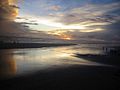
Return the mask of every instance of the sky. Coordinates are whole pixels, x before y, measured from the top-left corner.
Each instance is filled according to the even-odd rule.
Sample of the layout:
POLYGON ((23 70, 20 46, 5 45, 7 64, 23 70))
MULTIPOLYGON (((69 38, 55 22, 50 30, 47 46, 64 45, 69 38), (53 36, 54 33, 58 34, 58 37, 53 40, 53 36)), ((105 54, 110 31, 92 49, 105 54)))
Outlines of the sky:
MULTIPOLYGON (((80 29, 82 33, 83 32, 89 32, 100 31, 104 29, 102 27, 118 21, 120 19, 119 14, 119 4, 120 4, 119 0, 33 0, 26 0, 19 4, 20 10, 19 16, 22 17, 23 15, 23 21, 21 22, 28 22, 31 29, 42 30, 46 30, 65 29, 80 29), (33 22, 38 24, 34 25, 32 24, 33 22)), ((21 20, 15 20, 19 22, 21 20)))
POLYGON ((12 21, 15 21, 15 23, 19 23, 19 24, 24 26, 27 27, 28 31, 37 31, 44 32, 52 36, 57 36, 62 39, 71 40, 89 40, 87 39, 94 41, 114 41, 118 42, 120 39, 120 6, 120 1, 118 0, 18 0, 20 1, 14 0, 0 0, 0 1, 4 2, 5 1, 9 1, 12 3, 7 6, 5 4, 4 7, 7 7, 10 12, 15 14, 6 14, 2 12, 1 8, 0 11, 3 15, 1 14, 0 18, 6 18, 10 20, 13 19, 12 21))

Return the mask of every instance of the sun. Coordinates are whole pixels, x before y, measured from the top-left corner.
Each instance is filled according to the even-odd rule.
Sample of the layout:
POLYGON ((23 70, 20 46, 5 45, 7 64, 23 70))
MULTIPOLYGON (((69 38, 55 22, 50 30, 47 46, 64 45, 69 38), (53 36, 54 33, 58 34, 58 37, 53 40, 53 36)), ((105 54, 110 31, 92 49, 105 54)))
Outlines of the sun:
POLYGON ((62 39, 66 40, 71 40, 71 38, 69 37, 67 37, 62 39))
POLYGON ((67 40, 71 40, 71 38, 67 37, 69 38, 64 38, 67 40))
POLYGON ((72 37, 69 35, 62 34, 61 36, 60 34, 60 38, 66 40, 72 40, 72 37))

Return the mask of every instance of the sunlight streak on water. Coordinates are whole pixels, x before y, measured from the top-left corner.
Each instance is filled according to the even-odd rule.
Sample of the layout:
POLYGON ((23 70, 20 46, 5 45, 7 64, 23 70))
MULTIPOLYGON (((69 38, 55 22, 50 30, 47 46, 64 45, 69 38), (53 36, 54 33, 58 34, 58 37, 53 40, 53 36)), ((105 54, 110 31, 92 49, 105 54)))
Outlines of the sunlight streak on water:
POLYGON ((54 47, 48 48, 30 49, 22 49, 4 50, 0 50, 1 57, 0 58, 1 59, 0 63, 4 65, 1 66, 1 70, 7 73, 2 73, 8 75, 12 75, 14 76, 19 75, 36 72, 40 70, 54 69, 57 68, 64 67, 68 67, 73 65, 77 65, 86 66, 86 65, 93 66, 105 66, 105 65, 90 61, 80 58, 74 57, 74 54, 77 53, 85 54, 92 53, 96 54, 101 53, 100 49, 92 48, 88 48, 76 46, 71 46, 67 47, 54 47), (13 67, 10 66, 12 65, 13 67))

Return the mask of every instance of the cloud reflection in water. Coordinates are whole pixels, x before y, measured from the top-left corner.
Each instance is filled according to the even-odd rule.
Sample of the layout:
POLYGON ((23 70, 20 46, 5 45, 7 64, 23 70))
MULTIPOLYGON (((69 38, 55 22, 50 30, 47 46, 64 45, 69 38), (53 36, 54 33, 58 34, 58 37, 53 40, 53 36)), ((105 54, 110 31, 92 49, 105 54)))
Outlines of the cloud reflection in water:
MULTIPOLYGON (((7 59, 5 58, 8 57, 7 60, 11 61, 12 62, 14 62, 13 66, 17 66, 16 67, 14 70, 17 76, 18 75, 22 75, 35 72, 42 70, 44 70, 60 68, 68 67, 74 65, 82 65, 80 66, 90 65, 95 66, 100 65, 102 65, 94 62, 91 62, 80 58, 74 57, 74 53, 80 52, 81 53, 86 53, 91 51, 92 53, 99 53, 99 49, 97 52, 97 50, 93 52, 92 52, 92 48, 91 50, 87 48, 80 48, 80 46, 78 50, 78 46, 75 50, 75 46, 73 47, 74 46, 70 47, 72 46, 68 47, 63 47, 47 48, 31 49, 17 49, 11 50, 11 53, 10 51, 9 55, 5 53, 2 55, 3 59, 7 59), (12 57, 12 60, 11 59, 12 57)), ((10 68, 10 62, 8 63, 3 63, 8 65, 4 65, 10 68)), ((3 52, 7 52, 9 51, 5 51, 3 52)), ((5 71, 6 73, 6 70, 5 71)), ((10 71, 11 73, 11 70, 10 71)))

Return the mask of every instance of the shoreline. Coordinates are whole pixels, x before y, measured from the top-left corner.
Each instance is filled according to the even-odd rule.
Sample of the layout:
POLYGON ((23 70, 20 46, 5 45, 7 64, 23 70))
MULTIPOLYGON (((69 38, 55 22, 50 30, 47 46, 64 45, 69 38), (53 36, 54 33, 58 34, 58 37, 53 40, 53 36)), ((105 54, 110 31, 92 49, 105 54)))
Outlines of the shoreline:
POLYGON ((48 47, 54 47, 61 46, 65 46, 78 45, 76 44, 68 43, 70 44, 62 43, 0 43, 0 49, 14 49, 18 48, 16 49, 25 48, 35 48, 48 47))
POLYGON ((82 58, 87 60, 90 61, 104 64, 111 65, 119 67, 120 65, 120 59, 119 61, 120 57, 119 55, 101 55, 87 54, 75 54, 74 56, 78 58, 82 58))

